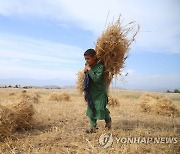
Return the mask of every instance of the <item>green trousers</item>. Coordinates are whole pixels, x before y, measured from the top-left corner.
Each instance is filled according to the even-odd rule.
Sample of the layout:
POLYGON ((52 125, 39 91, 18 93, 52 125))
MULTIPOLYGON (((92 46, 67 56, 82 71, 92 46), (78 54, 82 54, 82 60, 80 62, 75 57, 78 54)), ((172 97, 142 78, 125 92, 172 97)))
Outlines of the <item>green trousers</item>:
MULTIPOLYGON (((111 122, 111 116, 110 118, 109 112, 105 112, 105 119, 104 119, 106 123, 111 122)), ((96 127, 97 123, 97 119, 91 118, 90 119, 90 123, 91 127, 96 127)))

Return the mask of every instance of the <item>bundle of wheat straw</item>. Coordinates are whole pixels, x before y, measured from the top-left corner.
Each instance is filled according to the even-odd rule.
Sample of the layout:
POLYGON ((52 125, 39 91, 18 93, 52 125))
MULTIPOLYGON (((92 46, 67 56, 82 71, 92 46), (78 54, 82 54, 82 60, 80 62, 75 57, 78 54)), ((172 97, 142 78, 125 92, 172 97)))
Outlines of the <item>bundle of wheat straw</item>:
POLYGON ((78 90, 80 94, 81 92, 81 95, 84 91, 84 79, 85 77, 84 70, 80 70, 82 71, 79 71, 77 75, 78 77, 76 83, 76 87, 78 90))
MULTIPOLYGON (((130 49, 131 42, 132 43, 135 39, 135 37, 139 30, 139 26, 132 36, 130 36, 130 35, 135 28, 135 26, 131 24, 135 23, 134 22, 130 22, 130 23, 123 27, 121 21, 120 23, 120 18, 116 21, 109 25, 98 39, 96 43, 95 49, 97 57, 98 62, 104 63, 103 64, 105 68, 105 77, 107 89, 108 89, 111 82, 113 78, 119 76, 117 75, 121 75, 121 72, 124 67, 125 61, 127 59, 128 55, 129 54, 127 54, 130 49), (132 38, 127 38, 130 37, 132 38)), ((78 90, 82 93, 84 89, 83 90, 83 85, 84 75, 82 70, 78 74, 77 86, 76 86, 78 90)))
POLYGON ((32 127, 34 121, 33 117, 34 113, 34 109, 32 105, 32 102, 29 102, 28 99, 20 99, 18 102, 11 104, 7 106, 0 105, 0 140, 2 140, 7 137, 11 136, 12 134, 13 133, 18 130, 23 130, 28 129, 32 127))
POLYGON ((139 30, 139 25, 137 30, 135 33, 132 37, 128 39, 128 37, 134 28, 134 26, 131 26, 134 22, 129 23, 129 24, 124 27, 121 24, 120 19, 115 22, 109 25, 107 28, 98 39, 96 45, 95 49, 97 57, 98 60, 104 64, 105 70, 105 76, 107 89, 108 89, 111 82, 114 77, 117 77, 117 75, 121 75, 121 72, 124 67, 126 59, 128 58, 128 54, 127 54, 130 49, 131 42, 132 43, 135 39, 135 37, 137 33, 139 30))
POLYGON ((10 109, 2 105, 0 105, 0 141, 4 140, 7 137, 11 135, 11 133, 14 129, 16 116, 14 112, 10 109))
POLYGON ((62 98, 60 99, 66 101, 70 101, 70 95, 69 94, 64 92, 65 93, 63 93, 58 97, 62 98))
POLYGON ((160 115, 175 116, 179 116, 179 110, 175 107, 177 106, 174 106, 171 100, 154 94, 145 94, 140 97, 140 99, 141 107, 144 112, 146 112, 155 113, 160 115))
POLYGON ((16 123, 16 129, 26 129, 31 128, 33 124, 33 120, 34 110, 33 106, 31 102, 26 102, 25 100, 21 100, 17 103, 14 104, 9 108, 15 113, 16 117, 15 121, 16 123))
POLYGON ((108 98, 108 106, 110 106, 114 107, 119 105, 119 102, 117 98, 111 95, 109 95, 108 98))
POLYGON ((67 93, 63 93, 59 94, 53 93, 55 94, 51 94, 49 98, 50 101, 70 101, 70 95, 67 93))
POLYGON ((21 93, 20 97, 19 95, 19 100, 22 101, 34 103, 36 103, 36 104, 40 102, 40 100, 38 100, 42 97, 37 93, 21 93))

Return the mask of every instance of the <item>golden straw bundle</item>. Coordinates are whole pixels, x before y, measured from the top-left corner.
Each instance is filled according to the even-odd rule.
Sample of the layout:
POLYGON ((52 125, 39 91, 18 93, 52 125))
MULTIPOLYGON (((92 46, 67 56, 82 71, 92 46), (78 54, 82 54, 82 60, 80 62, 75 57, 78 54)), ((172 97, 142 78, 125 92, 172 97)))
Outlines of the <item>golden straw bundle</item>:
POLYGON ((10 109, 2 105, 0 105, 0 141, 7 137, 11 135, 11 133, 14 129, 15 123, 15 113, 10 109))
POLYGON ((77 88, 80 94, 81 92, 81 95, 84 91, 84 79, 85 77, 84 70, 80 70, 82 71, 79 71, 77 75, 78 77, 76 83, 76 90, 77 88))
POLYGON ((160 115, 175 116, 179 116, 179 112, 177 108, 173 104, 171 100, 154 94, 145 94, 140 97, 140 99, 141 107, 144 112, 150 112, 155 113, 160 115))
POLYGON ((114 107, 119 105, 119 102, 117 98, 111 95, 109 95, 108 98, 108 106, 110 106, 114 107))
POLYGON ((22 130, 27 129, 32 127, 34 120, 33 122, 34 109, 32 105, 32 102, 29 102, 28 99, 20 99, 19 102, 6 106, 0 105, 0 140, 4 140, 3 139, 12 135, 12 133, 20 129, 22 130))
POLYGON ((64 93, 58 94, 54 93, 56 94, 51 94, 49 98, 50 101, 70 101, 70 95, 68 93, 64 93))
POLYGON ((127 54, 130 49, 129 47, 134 40, 136 35, 139 30, 139 26, 138 25, 138 29, 132 37, 133 38, 129 39, 128 38, 129 33, 133 30, 134 26, 130 26, 130 25, 135 22, 132 22, 127 25, 124 28, 120 25, 122 24, 119 19, 117 21, 108 26, 107 28, 98 39, 96 44, 95 51, 96 51, 97 59, 104 64, 105 70, 105 75, 107 90, 114 76, 121 75, 121 69, 124 68, 125 60, 126 60, 128 56, 127 54), (129 25, 130 27, 128 28, 129 25))
POLYGON ((20 97, 19 98, 20 101, 30 102, 38 104, 40 101, 39 99, 42 97, 37 93, 21 93, 20 97))
POLYGON ((16 123, 16 129, 24 129, 31 128, 32 126, 34 111, 33 105, 29 102, 27 102, 23 100, 19 101, 19 102, 12 105, 10 109, 15 113, 16 117, 15 121, 16 123))
MULTIPOLYGON (((95 49, 97 57, 98 62, 100 62, 104 64, 105 70, 105 77, 107 89, 108 89, 111 82, 114 77, 117 77, 117 75, 121 75, 122 68, 124 68, 125 60, 126 60, 128 56, 127 54, 130 49, 131 42, 132 43, 135 39, 135 37, 139 30, 139 25, 138 28, 134 34, 129 40, 128 37, 134 28, 136 26, 130 26, 135 22, 130 22, 130 23, 123 27, 122 26, 120 19, 115 22, 109 25, 106 29, 98 39, 96 43, 95 49)), ((84 89, 83 88, 83 84, 84 76, 83 71, 78 72, 78 77, 76 86, 78 90, 82 93, 84 89)))

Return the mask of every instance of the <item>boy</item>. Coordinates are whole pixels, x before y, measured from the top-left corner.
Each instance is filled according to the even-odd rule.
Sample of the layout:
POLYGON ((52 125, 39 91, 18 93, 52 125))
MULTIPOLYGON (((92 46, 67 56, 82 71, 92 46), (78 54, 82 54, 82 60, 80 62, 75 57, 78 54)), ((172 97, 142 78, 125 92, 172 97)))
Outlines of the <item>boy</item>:
POLYGON ((106 126, 109 130, 111 127, 111 119, 109 110, 106 108, 107 102, 108 104, 108 99, 107 95, 106 86, 104 75, 104 67, 101 63, 97 63, 96 54, 95 50, 93 49, 87 49, 89 50, 85 51, 84 56, 86 63, 85 70, 84 72, 86 73, 85 78, 84 84, 85 86, 85 99, 88 103, 86 115, 90 118, 90 122, 91 128, 85 131, 88 133, 95 133, 96 131, 97 120, 102 120, 104 119, 106 123, 105 128, 106 126))

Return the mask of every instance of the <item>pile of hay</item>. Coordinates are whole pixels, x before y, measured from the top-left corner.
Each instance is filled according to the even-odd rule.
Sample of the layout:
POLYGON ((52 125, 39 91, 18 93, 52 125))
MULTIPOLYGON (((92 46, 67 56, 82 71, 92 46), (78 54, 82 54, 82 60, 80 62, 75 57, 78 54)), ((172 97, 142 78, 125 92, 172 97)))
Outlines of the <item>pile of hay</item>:
POLYGON ((14 129, 15 123, 14 124, 15 118, 14 112, 10 109, 4 106, 0 105, 0 141, 1 141, 5 138, 11 135, 11 133, 14 129))
POLYGON ((15 121, 16 125, 16 129, 27 129, 32 127, 33 121, 34 110, 33 105, 29 102, 23 101, 25 100, 21 100, 17 103, 13 104, 10 108, 14 113, 16 116, 14 117, 16 117, 15 121))
POLYGON ((66 93, 62 93, 60 94, 51 94, 49 98, 50 101, 70 101, 70 95, 66 93))
POLYGON ((12 133, 16 132, 18 130, 25 130, 31 128, 32 128, 33 122, 34 109, 32 104, 31 103, 21 99, 19 102, 6 106, 0 105, 0 140, 2 140, 12 135, 12 133))
POLYGON ((29 94, 25 92, 26 93, 22 93, 19 98, 19 100, 27 102, 36 103, 36 104, 40 102, 40 95, 36 93, 29 93, 29 94))
POLYGON ((144 112, 150 112, 155 113, 160 115, 175 116, 179 116, 179 112, 177 108, 173 105, 171 100, 169 99, 164 98, 164 97, 153 94, 145 94, 140 97, 140 99, 141 107, 144 112))
POLYGON ((22 90, 22 93, 26 93, 27 91, 26 90, 22 90))
MULTIPOLYGON (((123 27, 122 24, 119 19, 108 26, 102 34, 98 39, 96 43, 95 49, 97 57, 98 62, 104 63, 103 64, 105 68, 105 76, 107 89, 109 89, 109 86, 113 78, 119 76, 117 75, 121 75, 121 72, 124 67, 125 61, 127 59, 128 55, 129 54, 127 54, 130 49, 131 42, 132 43, 135 39, 136 34, 139 30, 139 26, 132 36, 130 36, 130 33, 134 30, 135 26, 130 26, 135 22, 130 22, 130 23, 123 27), (132 38, 127 38, 130 37, 132 38)), ((77 89, 82 93, 83 91, 82 85, 83 87, 82 79, 84 78, 84 74, 81 72, 78 73, 77 89)))
POLYGON ((9 96, 15 96, 15 94, 16 93, 13 92, 9 93, 9 96))
POLYGON ((108 98, 108 106, 112 106, 112 107, 120 105, 119 104, 119 102, 117 98, 111 95, 109 95, 108 98))

